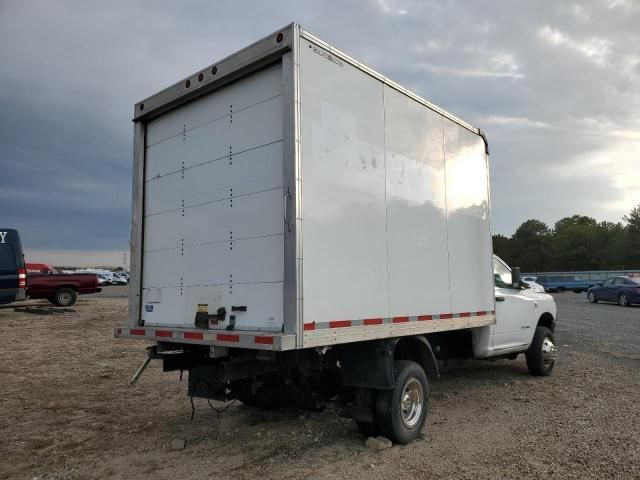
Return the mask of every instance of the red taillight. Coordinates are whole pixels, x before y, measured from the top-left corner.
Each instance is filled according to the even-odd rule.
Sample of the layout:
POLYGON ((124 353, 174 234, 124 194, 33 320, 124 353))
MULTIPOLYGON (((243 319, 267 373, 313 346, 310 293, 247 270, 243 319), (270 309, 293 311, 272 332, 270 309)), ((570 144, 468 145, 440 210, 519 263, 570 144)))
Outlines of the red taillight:
POLYGON ((25 289, 26 287, 26 270, 23 268, 19 268, 18 271, 19 288, 25 289))

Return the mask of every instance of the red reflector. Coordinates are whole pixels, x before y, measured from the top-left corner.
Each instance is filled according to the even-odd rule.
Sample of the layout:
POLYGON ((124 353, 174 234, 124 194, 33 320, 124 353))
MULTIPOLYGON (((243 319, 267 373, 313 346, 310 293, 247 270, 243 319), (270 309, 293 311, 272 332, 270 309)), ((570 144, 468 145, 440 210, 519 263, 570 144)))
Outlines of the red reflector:
POLYGON ((352 323, 350 320, 342 320, 340 321, 333 321, 329 322, 330 329, 331 328, 337 328, 350 327, 352 323))
POLYGON ((218 67, 214 66, 211 71, 212 75, 215 75, 216 74, 218 69, 216 68, 218 67))
POLYGON ((483 316, 487 314, 487 312, 485 311, 480 311, 475 313, 477 314, 475 315, 479 316, 483 316))
POLYGON ((130 335, 145 335, 145 330, 143 329, 130 329, 130 335))
POLYGON ((273 337, 269 336, 258 336, 256 337, 255 338, 255 343, 258 344, 265 344, 272 345, 274 341, 273 337))
POLYGON ((433 316, 431 315, 420 315, 419 317, 418 315, 418 320, 421 321, 426 321, 433 320, 433 316))
POLYGON ((198 80, 201 81, 202 81, 204 77, 203 73, 200 73, 198 76, 198 80))
POLYGON ((471 315, 471 313, 469 312, 464 312, 459 314, 460 317, 470 317, 471 315))
POLYGON ((171 331, 161 330, 156 330, 155 335, 157 337, 172 337, 172 333, 171 331))
POLYGON ((370 325, 378 325, 383 323, 383 319, 381 318, 372 318, 368 319, 364 319, 363 321, 363 324, 367 326, 370 325))
POLYGON ((400 316, 396 317, 393 317, 392 322, 395 323, 400 323, 409 322, 409 317, 407 316, 400 316))
POLYGON ((190 80, 187 80, 185 83, 185 87, 188 88, 190 87, 190 80))
POLYGON ((282 33, 278 33, 276 39, 276 40, 279 44, 283 39, 283 35, 282 33))
POLYGON ((120 335, 122 333, 121 328, 118 328, 116 332, 117 332, 117 335, 120 335))
POLYGON ((305 331, 310 330, 315 330, 315 323, 305 323, 303 327, 305 331))
POLYGON ((197 332, 185 332, 183 336, 184 339, 201 340, 203 339, 203 333, 197 332))
POLYGON ((217 339, 218 341, 231 342, 239 342, 240 337, 238 336, 240 335, 226 334, 217 334, 217 339))
POLYGON ((445 314, 440 314, 439 317, 441 319, 449 319, 453 318, 453 314, 449 313, 445 314))

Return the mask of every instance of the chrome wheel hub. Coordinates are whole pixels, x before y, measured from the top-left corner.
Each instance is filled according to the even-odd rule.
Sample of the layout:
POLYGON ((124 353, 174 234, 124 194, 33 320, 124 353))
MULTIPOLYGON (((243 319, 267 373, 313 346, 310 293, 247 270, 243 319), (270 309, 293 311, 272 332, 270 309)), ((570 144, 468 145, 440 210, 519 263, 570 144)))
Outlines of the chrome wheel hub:
POLYGON ((557 348, 553 342, 549 337, 546 337, 543 342, 542 347, 542 357, 545 367, 548 367, 554 363, 557 358, 557 352, 558 352, 557 348))
POLYGON ((421 417, 424 406, 424 391, 421 383, 416 378, 411 378, 406 384, 401 397, 401 417, 402 421, 407 428, 413 428, 418 424, 421 417))

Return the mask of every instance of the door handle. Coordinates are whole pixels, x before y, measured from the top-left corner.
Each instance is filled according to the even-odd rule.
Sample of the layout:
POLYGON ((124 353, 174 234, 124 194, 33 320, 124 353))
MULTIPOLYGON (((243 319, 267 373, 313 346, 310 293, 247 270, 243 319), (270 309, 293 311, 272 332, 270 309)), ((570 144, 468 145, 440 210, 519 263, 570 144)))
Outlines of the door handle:
POLYGON ((505 301, 505 297, 495 297, 495 301, 500 302, 501 302, 505 301))

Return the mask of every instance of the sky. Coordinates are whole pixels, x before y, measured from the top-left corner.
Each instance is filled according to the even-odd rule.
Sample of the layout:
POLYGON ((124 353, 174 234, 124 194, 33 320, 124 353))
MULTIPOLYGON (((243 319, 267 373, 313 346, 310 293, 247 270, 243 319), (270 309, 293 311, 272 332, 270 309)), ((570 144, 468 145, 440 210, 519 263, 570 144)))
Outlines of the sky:
POLYGON ((70 1, 0 0, 0 224, 19 229, 28 258, 56 263, 56 259, 78 258, 78 263, 120 263, 128 245, 130 216, 133 104, 295 20, 315 34, 424 97, 485 131, 490 145, 493 232, 510 236, 525 219, 538 218, 551 226, 559 219, 576 213, 619 222, 640 200, 640 0, 607 0, 578 2, 512 1, 280 1, 70 1))

